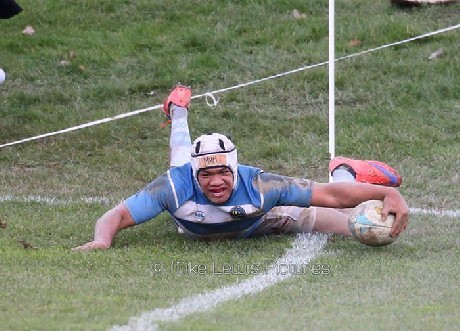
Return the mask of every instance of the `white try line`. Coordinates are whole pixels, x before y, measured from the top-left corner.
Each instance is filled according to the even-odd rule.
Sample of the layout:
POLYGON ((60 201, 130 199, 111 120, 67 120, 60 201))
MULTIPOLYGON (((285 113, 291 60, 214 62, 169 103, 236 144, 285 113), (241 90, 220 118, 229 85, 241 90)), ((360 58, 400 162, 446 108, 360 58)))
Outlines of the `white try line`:
POLYGON ((445 216, 453 218, 459 218, 460 216, 460 210, 448 210, 432 209, 414 208, 410 208, 410 212, 414 214, 430 215, 437 216, 445 216))
POLYGON ((2 195, 0 195, 0 202, 24 202, 41 203, 51 205, 69 205, 81 203, 86 204, 112 205, 115 203, 113 200, 103 197, 83 197, 74 199, 70 198, 66 199, 36 195, 26 196, 2 195))
POLYGON ((295 270, 305 266, 312 260, 319 256, 327 241, 327 235, 299 234, 293 243, 293 247, 288 250, 284 255, 267 268, 267 271, 236 284, 221 287, 212 291, 188 297, 181 300, 176 304, 167 308, 158 308, 152 311, 143 313, 139 316, 130 318, 129 322, 125 325, 121 326, 112 326, 111 331, 149 331, 158 330, 159 323, 172 322, 176 322, 185 317, 197 313, 209 311, 226 302, 239 299, 248 295, 257 293, 275 284, 283 281, 298 273, 295 270), (294 269, 294 272, 287 272, 294 269))
MULTIPOLYGON (((53 197, 42 196, 38 195, 24 196, 4 195, 0 195, 0 202, 27 202, 40 203, 52 205, 68 205, 81 203, 86 204, 114 205, 119 202, 112 199, 105 197, 91 197, 69 198, 65 199, 53 197)), ((425 208, 410 208, 410 212, 413 214, 417 214, 439 216, 444 216, 454 218, 460 217, 460 210, 427 209, 425 208)))
MULTIPOLYGON (((258 293, 275 284, 283 281, 298 273, 299 268, 306 265, 312 260, 319 256, 327 241, 327 235, 299 234, 293 243, 293 247, 286 252, 284 256, 276 261, 264 272, 237 284, 221 287, 212 291, 181 299, 177 304, 167 308, 158 308, 135 317, 131 317, 126 325, 112 327, 112 331, 158 330, 159 323, 176 322, 190 315, 211 310, 226 302, 239 299, 248 295, 258 293), (288 268, 279 268, 279 266, 288 266, 288 268), (285 272, 294 269, 294 273, 285 272)), ((79 203, 107 205, 113 205, 115 201, 102 197, 84 197, 73 199, 61 199, 52 197, 0 195, 0 202, 32 202, 53 205, 63 205, 79 203)), ((411 208, 409 212, 416 214, 451 217, 456 218, 460 217, 460 210, 441 210, 417 208, 411 208)))
MULTIPOLYGON (((0 195, 0 203, 5 202, 27 202, 42 203, 52 205, 68 205, 81 203, 86 204, 96 204, 105 205, 109 206, 114 205, 121 201, 121 199, 117 201, 106 197, 86 197, 62 199, 61 198, 41 196, 39 195, 24 196, 4 195, 0 195)), ((460 210, 427 209, 425 208, 410 208, 410 212, 413 214, 429 215, 445 217, 458 218, 460 217, 460 210)))

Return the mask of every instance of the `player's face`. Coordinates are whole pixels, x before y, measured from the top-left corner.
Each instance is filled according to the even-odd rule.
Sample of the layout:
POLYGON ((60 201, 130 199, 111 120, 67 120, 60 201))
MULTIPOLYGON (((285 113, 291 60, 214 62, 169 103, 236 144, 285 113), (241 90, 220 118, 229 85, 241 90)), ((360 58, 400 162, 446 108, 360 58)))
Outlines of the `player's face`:
POLYGON ((203 192, 210 201, 216 204, 221 204, 226 202, 230 197, 232 193, 233 187, 233 174, 228 167, 219 167, 217 168, 212 168, 200 170, 198 174, 198 181, 203 192))

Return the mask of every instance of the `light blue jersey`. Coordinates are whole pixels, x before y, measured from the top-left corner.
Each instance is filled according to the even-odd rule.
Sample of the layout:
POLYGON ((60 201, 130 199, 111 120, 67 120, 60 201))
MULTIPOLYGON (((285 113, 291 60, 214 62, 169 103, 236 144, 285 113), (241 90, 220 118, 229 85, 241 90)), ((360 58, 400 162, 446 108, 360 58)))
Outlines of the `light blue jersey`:
POLYGON ((164 211, 168 211, 176 223, 185 233, 195 237, 203 237, 214 234, 230 234, 235 237, 245 237, 251 234, 268 211, 276 206, 288 206, 309 207, 311 202, 311 181, 267 173, 258 168, 238 164, 238 185, 227 202, 219 205, 212 203, 202 192, 192 173, 192 166, 188 163, 180 167, 172 168, 134 195, 124 201, 136 224, 140 224, 153 218, 164 211))

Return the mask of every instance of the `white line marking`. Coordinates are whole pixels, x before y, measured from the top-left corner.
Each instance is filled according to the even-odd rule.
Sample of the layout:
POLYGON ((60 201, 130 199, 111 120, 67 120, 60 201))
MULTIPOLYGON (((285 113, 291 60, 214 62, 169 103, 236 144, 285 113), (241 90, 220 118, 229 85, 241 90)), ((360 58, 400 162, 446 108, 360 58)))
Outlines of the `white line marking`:
MULTIPOLYGON (((280 273, 276 266, 281 265, 299 266, 307 264, 319 255, 327 240, 327 235, 299 234, 292 247, 284 256, 277 260, 267 272, 248 279, 240 283, 219 288, 212 291, 182 299, 175 305, 168 308, 159 308, 130 319, 127 325, 111 327, 113 331, 139 330, 158 330, 158 322, 174 322, 192 314, 210 310, 228 301, 235 300, 261 291, 292 276, 288 273, 280 273)), ((0 195, 0 202, 29 202, 42 203, 50 205, 66 205, 78 203, 110 205, 116 204, 113 200, 103 197, 86 197, 63 199, 53 197, 0 195)), ((460 217, 460 210, 450 210, 411 208, 410 213, 417 214, 456 218, 460 217)))
POLYGON ((71 198, 65 199, 53 197, 39 196, 22 196, 4 195, 0 195, 0 203, 5 202, 30 202, 47 204, 52 205, 68 205, 80 203, 90 204, 113 205, 114 201, 104 197, 82 197, 74 199, 71 198))
POLYGON ((294 275, 287 272, 287 268, 280 268, 277 266, 288 266, 294 270, 300 266, 304 266, 320 254, 327 241, 327 235, 299 234, 293 243, 293 247, 289 249, 286 253, 269 267, 266 272, 257 275, 239 283, 218 288, 212 291, 185 298, 181 300, 176 304, 168 308, 158 308, 152 311, 144 313, 137 317, 131 317, 127 325, 119 326, 112 326, 111 331, 132 331, 136 330, 149 331, 158 330, 158 323, 163 322, 176 322, 181 319, 192 314, 207 311, 213 309, 227 301, 236 300, 251 294, 257 293, 275 284, 289 278, 294 275), (279 272, 283 270, 286 272, 279 272))
POLYGON ((434 215, 435 216, 445 216, 453 218, 457 218, 460 217, 460 210, 450 210, 430 209, 414 208, 410 208, 410 212, 414 214, 434 215))
MULTIPOLYGON (((245 296, 257 293, 275 284, 290 278, 294 274, 288 273, 280 273, 276 266, 283 265, 287 265, 296 267, 307 264, 313 259, 319 256, 327 241, 327 235, 299 234, 293 243, 293 247, 286 252, 285 255, 272 264, 272 268, 268 268, 267 272, 248 279, 240 283, 219 288, 212 291, 185 298, 181 300, 176 304, 168 308, 158 308, 135 317, 131 317, 126 325, 112 327, 110 331, 154 331, 159 329, 158 323, 165 322, 176 322, 181 319, 196 313, 206 312, 213 309, 226 302, 239 299, 245 296)), ((417 214, 427 214, 439 216, 459 217, 460 211, 429 210, 417 208, 411 208, 411 212, 417 214)))
MULTIPOLYGON (((5 202, 31 202, 42 203, 52 205, 67 205, 81 203, 89 204, 114 205, 118 202, 113 199, 111 199, 104 197, 88 197, 72 198, 64 199, 53 197, 39 196, 24 196, 4 195, 0 195, 0 203, 5 202)), ((445 217, 456 218, 460 218, 460 210, 448 210, 436 209, 414 208, 410 208, 410 212, 413 214, 429 215, 445 217)))

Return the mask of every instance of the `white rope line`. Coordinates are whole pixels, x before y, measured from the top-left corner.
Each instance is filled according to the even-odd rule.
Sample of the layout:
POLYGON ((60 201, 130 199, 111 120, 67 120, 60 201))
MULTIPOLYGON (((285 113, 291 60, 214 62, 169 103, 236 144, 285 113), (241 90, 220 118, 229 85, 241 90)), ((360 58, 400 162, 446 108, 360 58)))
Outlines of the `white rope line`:
POLYGON ((219 98, 217 98, 210 92, 205 94, 205 98, 206 102, 209 107, 213 107, 217 106, 218 102, 219 102, 219 98), (209 101, 210 98, 212 102, 209 101))
POLYGON ((154 106, 118 115, 102 119, 72 127, 65 129, 36 136, 8 143, 0 145, 0 148, 6 147, 31 141, 43 138, 60 134, 70 132, 89 127, 105 123, 135 115, 152 110, 161 108, 163 106, 160 104, 154 106))
MULTIPOLYGON (((277 74, 267 77, 241 84, 230 87, 217 90, 203 94, 199 95, 195 95, 192 99, 202 97, 209 93, 216 94, 225 92, 239 88, 248 86, 269 80, 281 77, 309 69, 326 65, 330 62, 326 61, 316 64, 302 67, 285 72, 277 74)), ((335 59, 335 62, 369 53, 386 48, 407 43, 416 40, 428 37, 434 35, 446 32, 460 28, 460 24, 458 24, 453 26, 441 29, 431 32, 414 37, 404 40, 384 45, 371 49, 349 55, 341 57, 335 59)))
MULTIPOLYGON (((157 105, 125 113, 83 124, 71 127, 57 131, 39 135, 7 143, 1 144, 0 148, 11 146, 48 137, 73 131, 109 122, 139 114, 156 109, 160 109, 163 105, 158 103, 157 105)), ((202 94, 192 96, 192 100, 203 97, 212 99, 213 103, 209 103, 207 98, 206 100, 209 106, 216 106, 218 101, 213 95, 236 89, 260 83, 266 81, 314 68, 326 65, 330 62, 326 61, 317 64, 309 65, 263 78, 248 82, 202 94)), ((335 59, 336 62, 384 49, 390 47, 407 43, 416 40, 439 34, 460 28, 460 24, 441 29, 404 40, 384 45, 360 52, 341 57, 335 59)))

